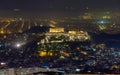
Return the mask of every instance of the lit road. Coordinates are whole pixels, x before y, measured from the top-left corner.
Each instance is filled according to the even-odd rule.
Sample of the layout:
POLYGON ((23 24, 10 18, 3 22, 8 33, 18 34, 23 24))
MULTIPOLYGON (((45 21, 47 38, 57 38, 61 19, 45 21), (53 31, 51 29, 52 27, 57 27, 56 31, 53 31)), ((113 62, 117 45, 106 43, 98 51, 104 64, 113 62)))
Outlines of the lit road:
POLYGON ((7 28, 10 24, 11 23, 8 19, 6 22, 8 23, 3 27, 3 29, 7 28))
POLYGON ((2 22, 4 21, 0 22, 0 28, 2 29, 9 23, 5 22, 2 22))
POLYGON ((23 30, 24 24, 24 20, 22 20, 22 22, 21 26, 19 30, 19 32, 22 32, 23 30))

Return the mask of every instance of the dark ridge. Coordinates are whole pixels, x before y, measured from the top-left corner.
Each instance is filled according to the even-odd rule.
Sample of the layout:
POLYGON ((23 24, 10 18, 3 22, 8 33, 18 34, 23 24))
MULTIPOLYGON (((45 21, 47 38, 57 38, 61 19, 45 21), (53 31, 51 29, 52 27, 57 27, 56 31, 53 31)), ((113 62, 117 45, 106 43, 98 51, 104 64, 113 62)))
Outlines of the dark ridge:
POLYGON ((34 27, 33 27, 30 29, 23 32, 24 33, 43 33, 48 32, 50 27, 46 26, 36 26, 34 27))
POLYGON ((120 34, 112 34, 100 33, 102 34, 88 33, 91 35, 92 41, 96 42, 97 43, 104 43, 108 46, 106 47, 113 47, 116 48, 114 47, 119 48, 120 46, 120 34))

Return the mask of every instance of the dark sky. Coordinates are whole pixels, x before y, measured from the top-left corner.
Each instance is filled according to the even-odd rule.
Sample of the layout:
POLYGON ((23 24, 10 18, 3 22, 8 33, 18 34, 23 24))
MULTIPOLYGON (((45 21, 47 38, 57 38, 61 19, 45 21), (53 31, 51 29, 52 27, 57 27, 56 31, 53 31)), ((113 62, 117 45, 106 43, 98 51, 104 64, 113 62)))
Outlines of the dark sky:
POLYGON ((117 10, 115 9, 119 10, 120 6, 120 0, 0 0, 0 11, 3 11, 8 10, 13 11, 15 9, 20 9, 19 13, 20 12, 80 12, 85 10, 86 8, 87 7, 88 7, 90 11, 97 10, 117 10))

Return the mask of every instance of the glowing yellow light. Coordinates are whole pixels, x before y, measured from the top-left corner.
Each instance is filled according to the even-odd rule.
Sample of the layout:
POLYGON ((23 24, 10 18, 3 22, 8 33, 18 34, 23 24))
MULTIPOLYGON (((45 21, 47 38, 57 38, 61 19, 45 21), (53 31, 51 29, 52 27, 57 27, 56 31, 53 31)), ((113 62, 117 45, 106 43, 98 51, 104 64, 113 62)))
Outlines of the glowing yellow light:
POLYGON ((64 32, 64 28, 50 28, 49 32, 64 32))
POLYGON ((72 34, 76 34, 76 31, 70 31, 67 33, 72 34))
POLYGON ((4 34, 4 31, 2 30, 0 30, 0 34, 4 34))
POLYGON ((48 52, 49 57, 50 56, 53 56, 53 53, 52 52, 48 52))
POLYGON ((43 51, 39 51, 39 56, 43 57, 46 56, 47 56, 47 52, 43 51))

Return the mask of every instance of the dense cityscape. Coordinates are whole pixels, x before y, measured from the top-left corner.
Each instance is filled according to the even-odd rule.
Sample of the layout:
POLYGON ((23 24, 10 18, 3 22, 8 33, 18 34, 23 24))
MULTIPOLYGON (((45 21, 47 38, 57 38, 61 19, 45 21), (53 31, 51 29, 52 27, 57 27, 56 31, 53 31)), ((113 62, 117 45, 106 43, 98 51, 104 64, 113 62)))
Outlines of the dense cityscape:
POLYGON ((0 75, 94 75, 92 74, 99 75, 120 74, 120 4, 119 6, 120 1, 118 0, 90 0, 51 0, 53 1, 47 0, 21 0, 15 1, 17 0, 1 0, 0 5, 0 75))
MULTIPOLYGON (((64 71, 64 73, 69 74, 73 73, 74 74, 102 74, 107 73, 114 74, 112 73, 118 74, 120 73, 119 69, 120 69, 119 61, 120 62, 119 56, 120 58, 119 45, 120 41, 119 36, 119 20, 119 14, 115 17, 110 14, 110 12, 103 12, 104 14, 103 16, 99 15, 94 16, 90 15, 93 13, 86 13, 78 17, 73 17, 69 18, 65 17, 62 19, 54 19, 56 18, 48 19, 39 19, 13 18, 1 18, 0 27, 1 28, 0 33, 0 60, 1 64, 0 68, 3 70, 10 68, 18 75, 26 75, 27 71, 23 72, 21 69, 30 68, 35 67, 39 69, 40 68, 53 69, 60 71, 64 71), (13 67, 14 68, 18 69, 14 71, 13 67)), ((1 75, 3 73, 8 73, 5 71, 1 71, 1 75)), ((31 73, 31 70, 30 71, 28 69, 28 73, 31 73)), ((35 69, 31 69, 34 71, 36 71, 35 69)))

